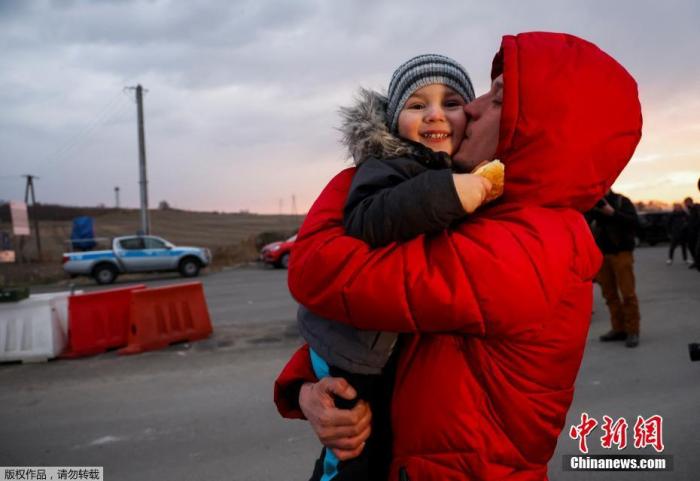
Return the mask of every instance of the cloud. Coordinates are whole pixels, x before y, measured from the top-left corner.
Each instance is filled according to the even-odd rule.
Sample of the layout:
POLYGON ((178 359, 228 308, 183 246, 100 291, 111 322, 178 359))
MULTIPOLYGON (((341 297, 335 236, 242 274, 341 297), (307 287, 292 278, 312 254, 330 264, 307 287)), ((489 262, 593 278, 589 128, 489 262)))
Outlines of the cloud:
POLYGON ((675 159, 680 159, 691 158, 693 161, 700 157, 700 149, 696 150, 692 150, 684 151, 684 150, 673 152, 659 152, 640 155, 635 155, 632 160, 633 163, 653 163, 655 164, 661 161, 667 161, 675 159))
MULTIPOLYGON (((490 63, 503 34, 532 30, 567 31, 592 40, 614 56, 637 77, 645 112, 645 135, 636 157, 623 176, 640 183, 661 165, 688 172, 688 162, 697 161, 700 63, 691 61, 697 56, 699 4, 690 0, 660 3, 625 0, 620 2, 552 0, 486 2, 457 0, 431 4, 416 0, 337 2, 306 0, 291 2, 259 0, 179 2, 167 0, 121 1, 8 1, 0 1, 0 103, 0 144, 3 148, 0 164, 3 175, 39 174, 37 189, 41 201, 82 204, 111 203, 113 186, 121 185, 123 203, 134 206, 138 201, 135 108, 132 98, 122 93, 122 88, 140 83, 149 90, 145 98, 147 149, 152 200, 164 198, 180 207, 228 210, 277 211, 279 198, 297 194, 299 211, 306 210, 329 176, 346 165, 337 132, 339 106, 348 103, 359 86, 384 89, 394 68, 412 55, 428 52, 445 53, 466 64, 479 93, 487 88, 490 63)), ((23 195, 21 178, 16 183, 2 181, 2 197, 23 195)))

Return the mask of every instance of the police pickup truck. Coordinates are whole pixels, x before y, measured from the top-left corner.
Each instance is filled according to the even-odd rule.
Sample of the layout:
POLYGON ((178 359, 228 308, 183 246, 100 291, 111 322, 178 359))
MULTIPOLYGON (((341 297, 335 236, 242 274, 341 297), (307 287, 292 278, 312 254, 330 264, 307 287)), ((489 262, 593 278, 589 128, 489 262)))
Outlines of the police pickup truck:
POLYGON ((210 250, 205 248, 189 247, 178 247, 160 237, 152 236, 125 236, 112 239, 112 250, 63 253, 63 268, 66 273, 72 276, 84 275, 93 277, 98 284, 112 284, 120 273, 129 273, 171 271, 179 271, 183 277, 194 277, 198 275, 201 268, 210 264, 212 259, 210 250))

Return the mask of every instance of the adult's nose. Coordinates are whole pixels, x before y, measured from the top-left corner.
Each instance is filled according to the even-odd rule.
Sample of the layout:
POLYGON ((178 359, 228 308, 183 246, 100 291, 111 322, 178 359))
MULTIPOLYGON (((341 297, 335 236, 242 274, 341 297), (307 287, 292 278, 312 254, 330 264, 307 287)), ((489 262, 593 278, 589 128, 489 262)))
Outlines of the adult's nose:
POLYGON ((475 100, 467 104, 465 104, 463 108, 466 115, 468 121, 476 117, 477 115, 477 108, 478 106, 476 105, 477 101, 475 100))

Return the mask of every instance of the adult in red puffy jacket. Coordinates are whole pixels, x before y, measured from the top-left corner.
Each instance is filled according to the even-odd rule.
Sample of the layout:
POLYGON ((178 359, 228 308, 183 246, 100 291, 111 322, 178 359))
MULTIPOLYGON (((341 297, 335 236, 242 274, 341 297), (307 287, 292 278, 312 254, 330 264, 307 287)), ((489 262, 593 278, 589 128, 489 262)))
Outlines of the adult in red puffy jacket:
MULTIPOLYGON (((343 233, 343 208, 354 169, 343 170, 325 188, 310 211, 296 240, 289 272, 289 288, 296 299, 317 314, 362 328, 405 333, 398 362, 391 412, 394 441, 390 479, 435 480, 543 480, 570 405, 588 331, 592 301, 591 282, 602 259, 582 215, 602 197, 630 159, 641 136, 641 112, 635 80, 616 61, 589 42, 566 34, 528 33, 504 37, 491 76, 503 75, 503 105, 493 102, 493 90, 464 107, 469 117, 464 144, 454 159, 465 171, 488 156, 500 158, 506 167, 506 189, 502 199, 448 231, 375 250, 343 233)), ((295 354, 276 381, 275 398, 279 411, 287 417, 313 417, 313 425, 326 445, 342 453, 360 450, 367 416, 355 413, 355 431, 346 426, 349 414, 324 404, 325 389, 347 396, 350 388, 328 380, 315 383, 305 346, 295 354), (300 384, 303 409, 298 405, 300 384)))

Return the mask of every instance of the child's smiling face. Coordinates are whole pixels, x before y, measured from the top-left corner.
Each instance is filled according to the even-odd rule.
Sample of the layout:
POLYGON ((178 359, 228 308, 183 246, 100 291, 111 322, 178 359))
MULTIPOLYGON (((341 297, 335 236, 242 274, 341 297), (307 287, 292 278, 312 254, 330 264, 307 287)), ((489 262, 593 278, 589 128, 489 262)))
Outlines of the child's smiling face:
POLYGON ((406 139, 418 142, 434 151, 440 151, 452 155, 459 147, 464 135, 466 124, 466 116, 464 109, 465 101, 458 93, 448 86, 440 84, 432 84, 419 89, 409 97, 399 115, 398 122, 398 135, 406 139))

